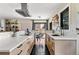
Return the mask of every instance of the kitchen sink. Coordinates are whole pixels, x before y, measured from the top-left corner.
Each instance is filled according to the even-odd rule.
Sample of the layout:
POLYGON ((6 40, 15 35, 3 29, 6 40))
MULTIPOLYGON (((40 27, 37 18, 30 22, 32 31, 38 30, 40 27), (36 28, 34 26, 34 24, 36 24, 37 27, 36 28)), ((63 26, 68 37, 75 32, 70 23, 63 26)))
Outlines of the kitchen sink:
POLYGON ((57 34, 56 34, 52 34, 52 36, 61 36, 57 34))

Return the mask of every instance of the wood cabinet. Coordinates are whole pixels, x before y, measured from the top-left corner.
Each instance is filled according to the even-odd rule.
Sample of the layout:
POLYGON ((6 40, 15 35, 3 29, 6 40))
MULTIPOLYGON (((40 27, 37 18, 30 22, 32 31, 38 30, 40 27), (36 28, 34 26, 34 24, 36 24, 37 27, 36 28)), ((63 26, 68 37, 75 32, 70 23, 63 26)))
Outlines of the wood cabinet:
POLYGON ((34 45, 34 40, 29 38, 27 38, 29 39, 25 41, 15 49, 11 52, 9 53, 12 55, 30 55, 31 52, 34 45))
POLYGON ((21 48, 20 47, 22 44, 21 45, 10 52, 9 51, 10 55, 18 55, 23 51, 19 49, 21 48))
POLYGON ((46 44, 51 55, 54 55, 55 53, 55 46, 54 39, 53 39, 49 36, 46 34, 46 44))

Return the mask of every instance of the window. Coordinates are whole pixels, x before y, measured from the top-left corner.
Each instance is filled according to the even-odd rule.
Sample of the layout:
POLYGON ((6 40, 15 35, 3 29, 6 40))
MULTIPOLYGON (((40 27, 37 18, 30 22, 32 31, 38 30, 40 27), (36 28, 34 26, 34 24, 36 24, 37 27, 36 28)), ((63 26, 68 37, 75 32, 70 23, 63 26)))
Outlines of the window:
POLYGON ((68 31, 69 27, 69 8, 68 6, 65 10, 60 13, 60 21, 61 29, 67 29, 68 31))

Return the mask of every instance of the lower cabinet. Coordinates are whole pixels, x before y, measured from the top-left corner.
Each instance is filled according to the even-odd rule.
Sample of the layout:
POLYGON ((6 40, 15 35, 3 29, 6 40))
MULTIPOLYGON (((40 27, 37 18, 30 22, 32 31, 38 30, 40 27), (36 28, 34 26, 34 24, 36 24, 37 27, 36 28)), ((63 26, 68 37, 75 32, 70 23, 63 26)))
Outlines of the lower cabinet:
POLYGON ((27 40, 21 44, 16 48, 12 51, 10 53, 9 51, 10 55, 30 55, 31 52, 34 45, 34 40, 33 39, 29 39, 27 40))
POLYGON ((51 55, 76 55, 77 54, 76 51, 77 50, 76 47, 76 42, 77 44, 76 40, 67 40, 69 39, 65 40, 67 39, 63 40, 65 39, 62 40, 54 39, 48 35, 46 33, 46 44, 51 55))
POLYGON ((9 51, 10 55, 19 55, 22 51, 20 49, 16 48, 15 49, 10 52, 9 51))
POLYGON ((50 38, 52 37, 47 36, 46 44, 51 55, 54 55, 55 53, 55 44, 54 39, 50 38))

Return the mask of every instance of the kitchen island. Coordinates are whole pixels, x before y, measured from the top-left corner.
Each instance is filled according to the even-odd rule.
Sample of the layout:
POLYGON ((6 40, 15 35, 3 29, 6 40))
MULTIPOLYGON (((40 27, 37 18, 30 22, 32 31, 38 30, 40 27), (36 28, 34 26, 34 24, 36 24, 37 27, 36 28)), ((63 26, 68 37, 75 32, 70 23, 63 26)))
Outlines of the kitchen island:
POLYGON ((52 33, 46 33, 46 39, 45 37, 46 41, 46 44, 48 48, 51 55, 53 54, 54 55, 76 55, 76 52, 77 48, 76 50, 77 46, 76 48, 77 42, 77 38, 74 36, 52 36, 52 33))
POLYGON ((34 40, 33 35, 29 35, 31 36, 19 36, 13 37, 9 37, 5 39, 0 39, 0 55, 27 55, 31 53, 34 43, 34 40))

